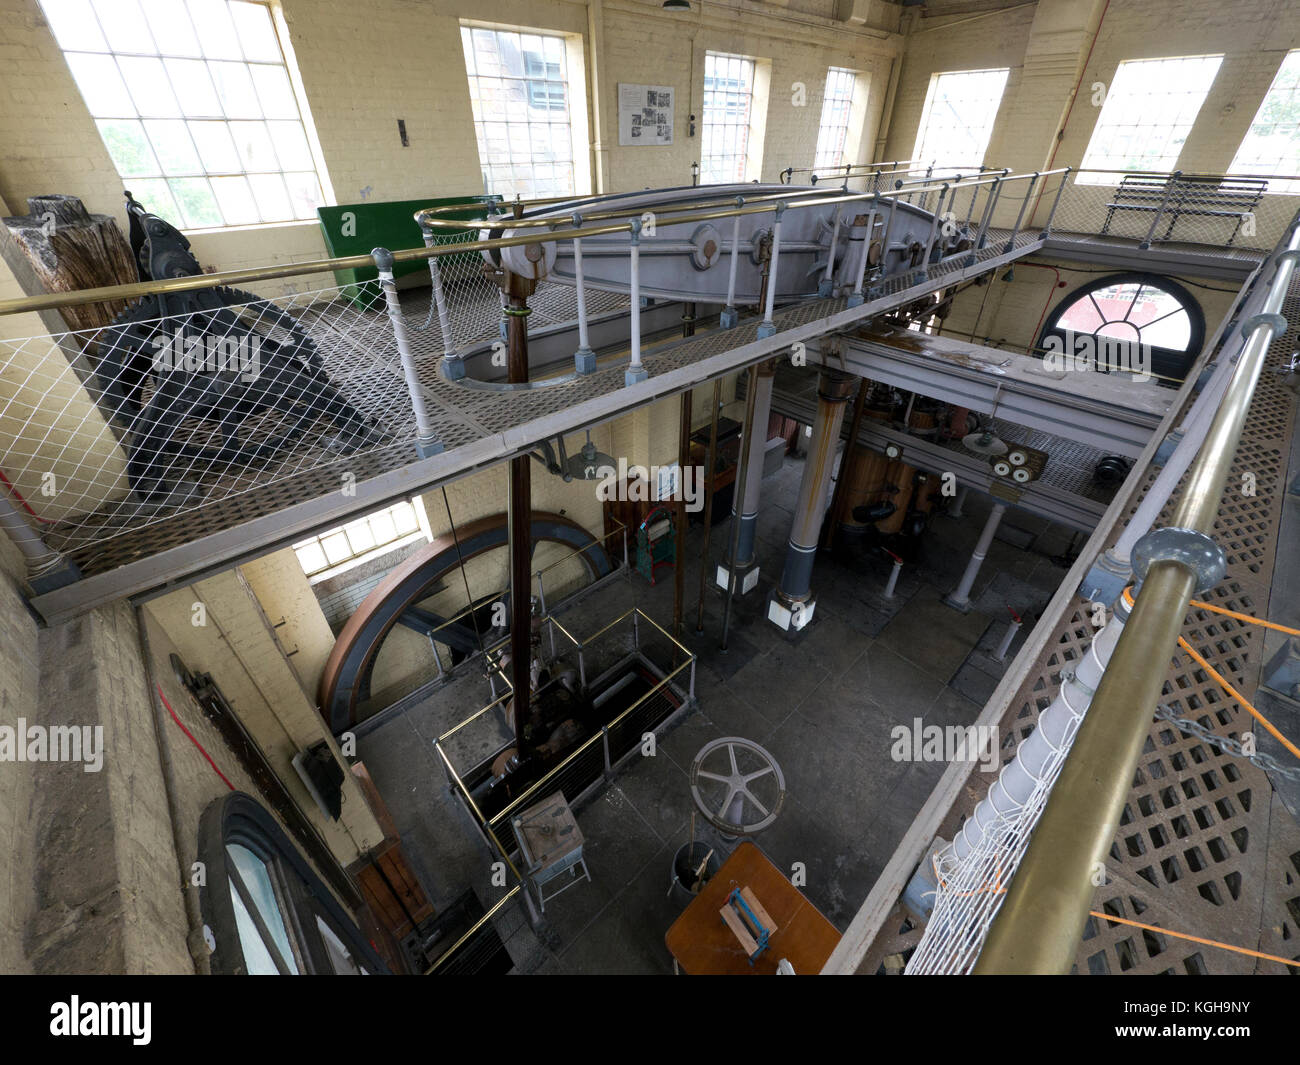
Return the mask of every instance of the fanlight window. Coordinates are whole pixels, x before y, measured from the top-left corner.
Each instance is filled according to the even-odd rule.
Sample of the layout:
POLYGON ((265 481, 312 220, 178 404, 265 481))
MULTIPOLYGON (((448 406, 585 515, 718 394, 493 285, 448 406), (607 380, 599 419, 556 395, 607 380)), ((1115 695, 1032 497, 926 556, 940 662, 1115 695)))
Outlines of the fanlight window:
POLYGON ((1165 384, 1180 382, 1199 351, 1204 337, 1204 318, 1194 298, 1183 287, 1166 278, 1139 274, 1125 274, 1106 277, 1080 288, 1061 302, 1043 333, 1041 346, 1060 349, 1049 338, 1064 342, 1064 350, 1079 351, 1078 337, 1096 337, 1138 345, 1150 353, 1151 371, 1165 384))

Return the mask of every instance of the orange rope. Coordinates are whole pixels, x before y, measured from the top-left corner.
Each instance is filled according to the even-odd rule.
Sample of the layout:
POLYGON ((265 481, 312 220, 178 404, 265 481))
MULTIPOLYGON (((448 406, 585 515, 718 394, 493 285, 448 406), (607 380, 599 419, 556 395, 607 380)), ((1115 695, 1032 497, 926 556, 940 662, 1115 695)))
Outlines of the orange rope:
POLYGON ((1109 921, 1171 936, 1177 938, 1242 954, 1294 967, 1300 968, 1300 962, 1273 955, 1235 946, 1221 942, 1177 932, 1164 928, 1146 924, 1095 911, 1090 911, 1091 916, 1109 921))
MULTIPOLYGON (((1277 728, 1240 693, 1204 658, 1180 635, 1178 643, 1226 692, 1246 710, 1295 757, 1300 758, 1300 749, 1279 732, 1277 728)), ((1190 605, 1296 635, 1300 635, 1300 631, 1214 606, 1200 601, 1191 600, 1190 605)), ((1125 588, 1122 594, 1126 603, 1133 605, 1134 601, 1129 588, 1125 588)))
POLYGON ((1300 629, 1291 628, 1277 623, 1260 619, 1250 615, 1230 610, 1197 600, 1191 600, 1189 605, 1205 610, 1285 633, 1300 636, 1300 629))
POLYGON ((1300 750, 1277 730, 1271 723, 1183 638, 1179 636, 1178 645, 1185 651, 1244 708, 1289 751, 1300 759, 1300 750))

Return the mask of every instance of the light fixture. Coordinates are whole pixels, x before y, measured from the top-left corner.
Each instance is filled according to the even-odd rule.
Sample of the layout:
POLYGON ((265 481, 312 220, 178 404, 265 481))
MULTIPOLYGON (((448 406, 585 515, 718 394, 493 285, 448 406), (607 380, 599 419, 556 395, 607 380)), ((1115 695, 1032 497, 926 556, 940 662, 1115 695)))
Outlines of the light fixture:
POLYGON ((686 11, 692 9, 689 0, 663 0, 662 6, 664 10, 677 11, 686 11))
POLYGON ((602 478, 601 470, 605 468, 611 470, 616 468, 617 464, 614 458, 598 451, 591 440, 590 430, 586 431, 586 442, 579 453, 568 458, 566 472, 569 478, 580 480, 596 480, 602 478))

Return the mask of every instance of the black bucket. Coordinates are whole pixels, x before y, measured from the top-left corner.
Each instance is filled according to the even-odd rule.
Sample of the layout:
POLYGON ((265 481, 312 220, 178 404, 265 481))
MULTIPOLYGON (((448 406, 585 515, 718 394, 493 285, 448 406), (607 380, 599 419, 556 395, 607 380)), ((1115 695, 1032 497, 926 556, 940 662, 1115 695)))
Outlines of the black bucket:
POLYGON ((720 863, 719 856, 707 842, 697 841, 686 845, 679 849, 673 861, 670 893, 681 902, 687 903, 699 893, 710 878, 717 873, 720 863), (703 863, 704 867, 702 874, 700 868, 703 863), (706 854, 709 858, 705 864, 706 854))

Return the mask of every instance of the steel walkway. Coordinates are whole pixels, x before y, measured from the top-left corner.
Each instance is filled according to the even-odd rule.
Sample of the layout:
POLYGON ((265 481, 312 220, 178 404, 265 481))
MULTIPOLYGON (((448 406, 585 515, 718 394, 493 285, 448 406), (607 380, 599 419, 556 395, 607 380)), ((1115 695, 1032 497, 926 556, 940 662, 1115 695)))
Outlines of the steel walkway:
MULTIPOLYGON (((335 349, 330 359, 353 358, 369 405, 382 410, 395 442, 360 455, 321 465, 319 453, 275 481, 226 494, 222 500, 120 529, 107 527, 92 546, 67 551, 82 573, 82 579, 32 598, 32 605, 51 624, 124 597, 151 594, 285 546, 316 530, 336 525, 416 492, 423 492, 532 449, 545 439, 610 420, 636 408, 742 369, 802 342, 837 331, 1040 250, 1044 242, 1038 234, 991 231, 988 247, 932 265, 924 281, 912 276, 886 279, 864 304, 849 308, 843 298, 807 300, 775 312, 776 335, 759 339, 756 316, 731 329, 708 332, 644 355, 649 380, 626 387, 622 360, 594 373, 516 392, 481 392, 441 378, 436 357, 428 353, 418 360, 420 380, 445 451, 428 458, 415 457, 415 427, 406 402, 392 401, 402 388, 391 331, 379 329, 386 317, 378 311, 371 326, 342 333, 321 322, 317 342, 335 349), (355 479, 353 494, 344 494, 345 474, 355 479)), ((57 526, 44 534, 50 547, 60 547, 57 526)))

